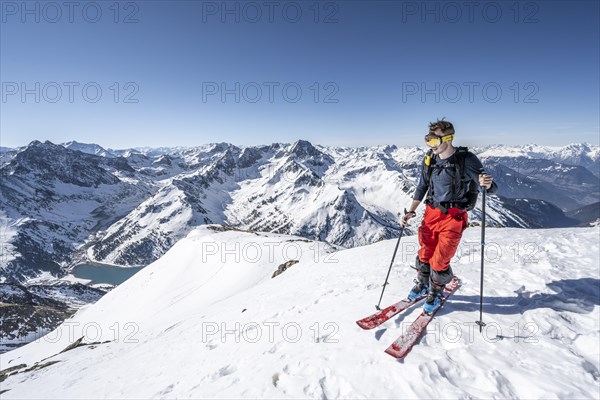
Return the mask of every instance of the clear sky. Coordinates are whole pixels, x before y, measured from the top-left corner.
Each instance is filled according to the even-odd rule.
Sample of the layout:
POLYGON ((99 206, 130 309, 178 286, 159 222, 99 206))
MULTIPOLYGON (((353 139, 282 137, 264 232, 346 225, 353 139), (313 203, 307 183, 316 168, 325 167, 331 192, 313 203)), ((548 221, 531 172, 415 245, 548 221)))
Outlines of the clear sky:
POLYGON ((599 143, 600 13, 598 1, 476 2, 418 1, 122 1, 25 2, 1 0, 0 67, 2 90, 0 117, 0 145, 13 147, 37 140, 94 142, 113 149, 140 146, 185 146, 224 141, 240 145, 292 142, 300 138, 326 145, 422 144, 428 122, 442 116, 455 123, 458 144, 479 145, 496 143, 560 145, 575 142, 599 143))

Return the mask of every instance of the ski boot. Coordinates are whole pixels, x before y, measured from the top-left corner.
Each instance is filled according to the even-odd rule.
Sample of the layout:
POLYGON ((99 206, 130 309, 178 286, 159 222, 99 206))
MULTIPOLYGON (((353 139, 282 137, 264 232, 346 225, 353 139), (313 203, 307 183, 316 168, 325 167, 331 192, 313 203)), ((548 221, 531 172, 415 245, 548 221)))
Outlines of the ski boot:
POLYGON ((430 275, 430 265, 427 263, 421 261, 417 255, 416 262, 416 268, 418 272, 417 279, 414 280, 415 284, 409 293, 407 297, 409 301, 414 301, 419 298, 423 296, 427 295, 429 287, 430 275))
POLYGON ((430 282, 428 294, 426 301, 423 307, 423 312, 428 315, 433 314, 440 306, 442 302, 442 298, 445 285, 439 285, 433 282, 430 282))
POLYGON ((428 278, 427 276, 427 281, 423 280, 420 273, 420 276, 414 280, 415 284, 411 290, 408 295, 408 300, 414 301, 423 296, 427 295, 429 289, 428 278))

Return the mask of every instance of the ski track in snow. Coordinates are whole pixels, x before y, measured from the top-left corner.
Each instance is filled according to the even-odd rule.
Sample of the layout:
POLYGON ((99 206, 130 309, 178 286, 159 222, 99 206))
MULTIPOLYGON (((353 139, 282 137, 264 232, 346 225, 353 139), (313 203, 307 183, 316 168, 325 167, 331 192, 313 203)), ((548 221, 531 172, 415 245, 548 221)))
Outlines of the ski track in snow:
MULTIPOLYGON (((486 233, 488 259, 485 270, 484 335, 480 334, 473 322, 479 318, 479 229, 467 229, 459 257, 454 258, 453 267, 463 284, 431 323, 427 332, 404 360, 396 360, 383 352, 421 311, 417 305, 369 332, 356 327, 355 321, 373 312, 395 243, 395 239, 329 254, 314 249, 315 242, 288 242, 293 236, 236 232, 214 232, 201 227, 176 244, 168 253, 92 305, 85 307, 48 337, 0 356, 0 368, 58 360, 56 364, 38 370, 12 375, 2 382, 3 398, 243 398, 546 398, 600 398, 600 267, 598 239, 600 228, 551 229, 547 230, 491 229, 486 233), (215 243, 259 246, 261 257, 253 262, 229 262, 222 253, 202 260, 202 249, 215 243), (273 280, 270 275, 285 260, 280 251, 270 260, 267 243, 296 243, 302 248, 300 262, 273 280), (81 327, 92 322, 101 328, 100 337, 90 328, 86 342, 112 340, 108 343, 80 347, 57 354, 81 335, 81 327), (66 323, 75 324, 70 340, 66 323), (114 323, 119 323, 118 342, 115 338, 114 323), (236 324, 247 330, 235 335, 236 324)), ((404 238, 382 303, 384 307, 405 296, 412 285, 416 236, 404 238)))

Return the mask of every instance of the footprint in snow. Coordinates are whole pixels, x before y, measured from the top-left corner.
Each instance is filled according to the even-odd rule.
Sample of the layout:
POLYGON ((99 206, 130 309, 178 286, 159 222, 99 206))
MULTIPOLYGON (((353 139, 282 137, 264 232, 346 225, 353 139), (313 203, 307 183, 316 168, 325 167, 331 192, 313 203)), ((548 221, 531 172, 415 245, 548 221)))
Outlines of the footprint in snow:
POLYGON ((263 355, 267 353, 273 354, 277 352, 277 345, 273 345, 270 349, 264 352, 263 351, 263 355))
POLYGON ((174 386, 174 384, 171 384, 165 388, 155 395, 154 398, 164 398, 164 396, 168 394, 173 390, 174 386))
POLYGON ((206 348, 209 348, 207 349, 212 350, 218 347, 218 344, 213 341, 211 341, 206 344, 206 348))
POLYGON ((238 369, 233 365, 229 364, 229 365, 223 367, 219 369, 217 373, 215 375, 215 379, 217 379, 221 377, 227 376, 235 372, 238 369))

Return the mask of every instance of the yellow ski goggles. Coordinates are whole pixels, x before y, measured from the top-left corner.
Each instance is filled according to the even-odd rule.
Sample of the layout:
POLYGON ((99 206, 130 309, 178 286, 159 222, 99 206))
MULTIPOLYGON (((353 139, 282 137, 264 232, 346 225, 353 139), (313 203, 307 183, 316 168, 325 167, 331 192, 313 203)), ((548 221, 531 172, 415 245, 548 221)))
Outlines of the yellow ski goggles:
POLYGON ((425 140, 426 144, 430 147, 436 147, 440 145, 445 142, 448 142, 453 140, 453 134, 442 136, 441 137, 431 133, 425 136, 425 140))

